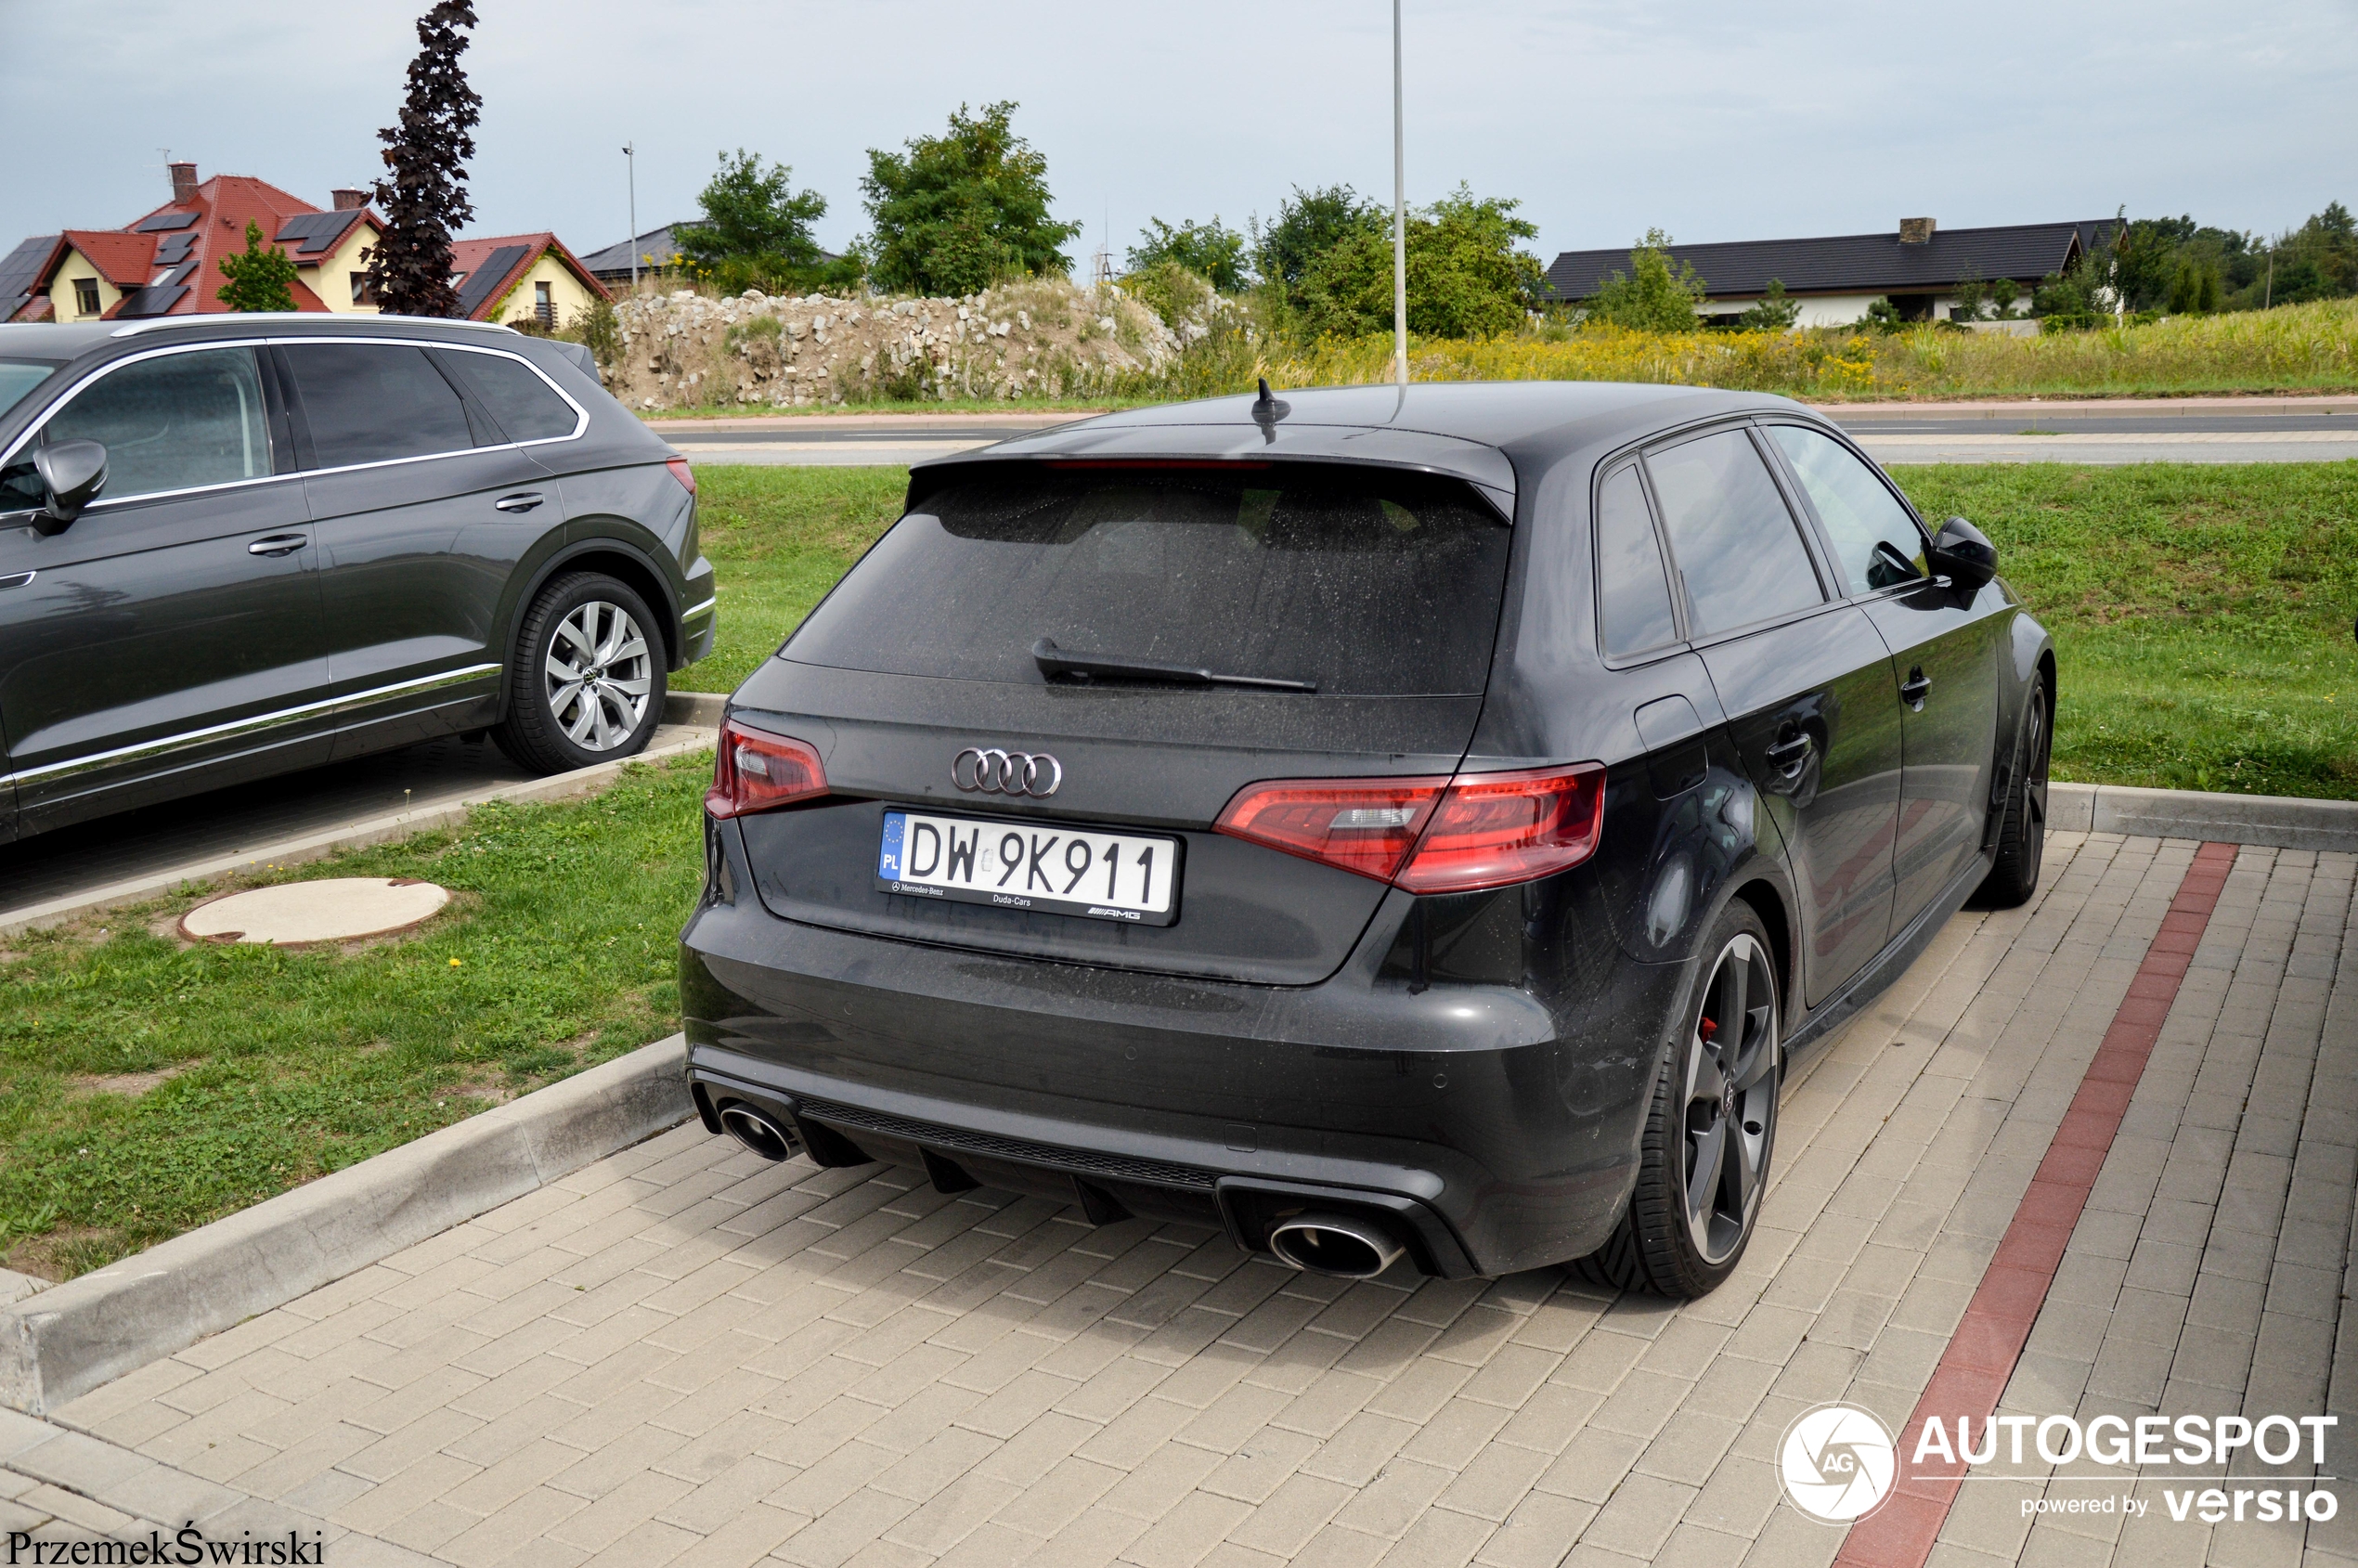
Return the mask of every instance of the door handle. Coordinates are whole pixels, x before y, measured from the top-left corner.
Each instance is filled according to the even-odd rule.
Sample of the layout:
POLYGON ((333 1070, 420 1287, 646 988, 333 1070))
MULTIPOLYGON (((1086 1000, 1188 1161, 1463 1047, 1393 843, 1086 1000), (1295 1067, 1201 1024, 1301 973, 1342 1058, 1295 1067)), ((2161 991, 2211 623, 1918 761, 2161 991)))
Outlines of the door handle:
POLYGON ((1814 745, 1813 739, 1808 732, 1803 732, 1767 747, 1765 757, 1787 781, 1797 777, 1806 765, 1814 745))
POLYGON ((503 497, 495 501, 495 509, 504 512, 518 513, 528 512, 542 504, 544 498, 538 493, 526 492, 503 497))
POLYGON ((271 557, 283 556, 304 548, 308 542, 307 537, 297 534, 282 534, 264 537, 249 543, 249 553, 258 556, 271 557))
POLYGON ((1911 669, 1908 680, 1899 686, 1899 694, 1913 711, 1922 712, 1932 683, 1924 673, 1920 666, 1911 669))

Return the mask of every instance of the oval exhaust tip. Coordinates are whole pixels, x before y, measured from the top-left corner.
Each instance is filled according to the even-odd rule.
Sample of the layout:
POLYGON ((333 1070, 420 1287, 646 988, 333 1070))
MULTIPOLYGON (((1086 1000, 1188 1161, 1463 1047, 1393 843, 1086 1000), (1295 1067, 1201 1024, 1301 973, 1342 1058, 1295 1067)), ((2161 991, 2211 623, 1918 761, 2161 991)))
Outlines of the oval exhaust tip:
POLYGON ((1404 1249, 1380 1227, 1353 1217, 1330 1213, 1308 1213, 1286 1219, 1271 1229, 1268 1246, 1283 1261, 1304 1271, 1337 1277, 1366 1279, 1381 1274, 1404 1255, 1404 1249))
POLYGON ((718 1115, 723 1128, 749 1150, 771 1161, 782 1161, 794 1155, 797 1146, 795 1140, 781 1125, 766 1114, 751 1107, 739 1103, 724 1107, 718 1115))

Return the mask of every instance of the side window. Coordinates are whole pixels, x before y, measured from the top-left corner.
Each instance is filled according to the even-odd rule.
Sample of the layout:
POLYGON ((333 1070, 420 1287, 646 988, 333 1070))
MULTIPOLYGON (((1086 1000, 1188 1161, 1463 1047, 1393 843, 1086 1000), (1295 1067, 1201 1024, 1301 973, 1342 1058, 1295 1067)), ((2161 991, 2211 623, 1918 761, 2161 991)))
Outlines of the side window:
POLYGON ((521 362, 505 355, 460 350, 436 350, 435 356, 467 384, 511 441, 524 442, 572 435, 577 423, 577 412, 538 373, 521 362))
POLYGON ((223 348, 160 356, 123 366, 93 381, 47 421, 43 439, 51 442, 89 438, 102 443, 108 450, 108 476, 99 499, 109 500, 265 477, 273 472, 267 417, 253 349, 223 348))
POLYGON ((405 344, 307 343, 281 346, 307 421, 317 466, 330 468, 470 449, 474 445, 461 398, 420 348, 405 344))
POLYGON ((1597 516, 1598 603, 1604 651, 1611 657, 1634 655, 1675 641, 1677 629, 1660 545, 1641 481, 1634 464, 1611 473, 1600 488, 1597 516))
POLYGON ((1747 432, 1732 428, 1648 454, 1645 460, 1665 516, 1672 553, 1687 591, 1691 619, 1697 635, 1709 635, 1824 602, 1824 595, 1794 520, 1747 432))
POLYGON ((1799 480, 1828 535, 1850 593, 1862 593, 1928 576, 1923 534, 1906 509, 1881 480, 1852 452, 1823 433, 1792 425, 1774 425, 1769 431, 1799 480))

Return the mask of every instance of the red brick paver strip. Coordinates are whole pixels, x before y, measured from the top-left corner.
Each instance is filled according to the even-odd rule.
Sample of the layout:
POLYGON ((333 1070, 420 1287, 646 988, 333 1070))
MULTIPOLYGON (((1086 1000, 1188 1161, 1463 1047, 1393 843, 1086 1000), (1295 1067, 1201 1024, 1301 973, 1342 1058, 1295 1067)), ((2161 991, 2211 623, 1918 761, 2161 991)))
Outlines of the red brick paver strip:
POLYGON ((1836 1562, 1860 1568, 1924 1568, 1966 1474, 1963 1458, 1912 1461, 1908 1437, 1933 1416, 1955 1426, 1965 1417, 1984 1424, 1993 1417, 2182 984, 2238 855, 2235 845, 2208 843, 2197 851, 2049 1147, 1902 1433, 1894 1494, 1875 1513, 1851 1526, 1836 1562))

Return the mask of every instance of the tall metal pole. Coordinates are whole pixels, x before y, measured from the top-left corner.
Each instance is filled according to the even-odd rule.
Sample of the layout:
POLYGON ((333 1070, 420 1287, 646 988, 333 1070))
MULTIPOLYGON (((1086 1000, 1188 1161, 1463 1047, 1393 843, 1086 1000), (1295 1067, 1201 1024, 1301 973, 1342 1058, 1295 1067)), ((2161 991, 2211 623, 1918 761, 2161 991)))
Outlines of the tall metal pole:
POLYGON ((628 175, 628 188, 631 266, 631 290, 634 297, 638 294, 640 286, 639 270, 638 235, 635 217, 635 142, 624 146, 622 149, 626 156, 628 175))
POLYGON ((1405 153, 1401 0, 1393 0, 1394 85, 1394 154, 1395 193, 1394 231, 1394 304, 1397 383, 1404 388, 1408 384, 1408 341, 1406 262, 1405 153))

